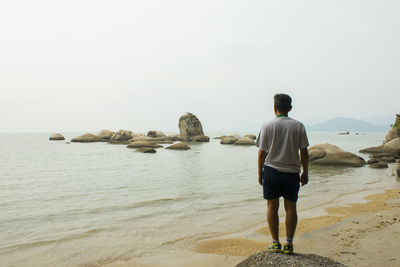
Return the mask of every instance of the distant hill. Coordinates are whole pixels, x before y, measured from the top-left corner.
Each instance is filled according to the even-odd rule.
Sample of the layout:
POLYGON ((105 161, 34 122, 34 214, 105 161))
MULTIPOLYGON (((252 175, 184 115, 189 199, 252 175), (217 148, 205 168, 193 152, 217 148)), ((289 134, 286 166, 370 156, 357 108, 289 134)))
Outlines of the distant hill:
POLYGON ((353 132, 373 132, 386 131, 390 130, 390 126, 380 126, 374 125, 365 121, 354 119, 342 117, 337 117, 321 123, 306 127, 308 131, 321 131, 340 132, 344 132, 348 131, 353 132))

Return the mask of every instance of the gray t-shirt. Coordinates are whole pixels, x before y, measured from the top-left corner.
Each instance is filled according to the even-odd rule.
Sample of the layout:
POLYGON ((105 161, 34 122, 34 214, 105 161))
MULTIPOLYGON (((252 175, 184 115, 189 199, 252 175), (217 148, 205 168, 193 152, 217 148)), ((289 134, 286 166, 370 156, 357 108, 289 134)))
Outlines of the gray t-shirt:
POLYGON ((301 164, 299 156, 299 148, 307 148, 309 144, 305 128, 301 122, 288 117, 278 117, 267 123, 265 123, 262 127, 256 143, 256 146, 261 150, 267 152, 267 154, 264 165, 271 167, 281 172, 295 173, 299 173, 300 171, 301 164))

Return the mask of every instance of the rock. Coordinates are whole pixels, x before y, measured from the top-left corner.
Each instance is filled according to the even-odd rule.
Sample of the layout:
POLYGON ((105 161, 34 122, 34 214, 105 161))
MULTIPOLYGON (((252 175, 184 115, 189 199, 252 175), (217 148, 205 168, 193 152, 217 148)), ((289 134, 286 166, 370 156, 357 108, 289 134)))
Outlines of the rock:
POLYGON ((237 141, 239 140, 231 136, 226 136, 228 137, 222 137, 220 143, 221 144, 232 144, 236 142, 237 141))
POLYGON ((134 136, 133 132, 128 130, 119 130, 119 131, 115 133, 111 136, 110 141, 111 142, 127 141, 133 138, 134 136))
POLYGON ((201 136, 196 136, 188 138, 189 141, 194 142, 209 142, 210 138, 209 137, 204 135, 199 135, 201 136))
POLYGON ((262 251, 252 255, 248 258, 236 265, 236 267, 287 267, 291 266, 296 267, 315 267, 319 266, 340 267, 346 267, 346 266, 329 258, 327 258, 317 255, 313 254, 309 254, 295 253, 291 255, 280 253, 273 253, 266 251, 262 251))
POLYGON ((379 162, 375 163, 368 165, 372 168, 380 169, 383 168, 388 168, 388 167, 387 163, 383 162, 379 162))
POLYGON ((164 141, 151 141, 158 144, 173 144, 173 141, 166 140, 164 141))
POLYGON ((168 147, 166 147, 166 149, 179 150, 187 150, 191 148, 184 142, 180 142, 180 143, 175 144, 168 147))
POLYGON ((388 142, 383 145, 383 151, 386 152, 392 152, 396 153, 400 152, 400 137, 398 137, 388 142))
POLYGON ((137 152, 146 153, 156 153, 156 150, 154 148, 148 147, 143 147, 136 149, 137 152))
POLYGON ((96 135, 89 133, 71 139, 71 142, 101 142, 102 140, 96 135))
POLYGON ((136 136, 138 137, 134 137, 130 140, 133 142, 140 141, 154 141, 154 138, 153 138, 146 136, 136 136))
POLYGON ((383 151, 383 147, 382 145, 380 146, 371 147, 360 150, 359 149, 359 153, 369 154, 373 154, 382 153, 383 151))
POLYGON ((127 147, 130 148, 140 148, 144 147, 151 148, 159 148, 163 146, 157 144, 153 142, 147 141, 135 141, 137 142, 133 142, 129 143, 127 147))
POLYGON ((379 162, 379 160, 378 159, 373 157, 374 158, 369 159, 367 162, 367 164, 373 164, 379 162))
POLYGON ((246 134, 248 135, 244 135, 243 137, 247 137, 253 140, 256 140, 257 136, 256 138, 256 135, 252 134, 246 134))
POLYGON ((111 131, 106 129, 104 129, 100 131, 97 135, 102 141, 109 141, 114 133, 114 132, 111 131))
POLYGON ((54 140, 52 141, 57 140, 65 140, 65 137, 59 133, 56 133, 52 134, 49 138, 49 140, 54 140))
POLYGON ((395 162, 395 157, 391 156, 387 157, 383 157, 379 159, 379 161, 388 163, 391 162, 395 162))
POLYGON ((241 136, 237 134, 233 134, 228 136, 233 137, 239 140, 241 137, 241 136))
POLYGON ((386 135, 385 139, 385 143, 387 143, 398 137, 400 137, 400 114, 396 114, 396 118, 395 122, 392 126, 392 128, 386 135))
POLYGON ((310 164, 319 165, 339 166, 356 167, 363 167, 366 163, 364 159, 352 153, 344 151, 338 147, 327 143, 321 144, 315 145, 310 147, 308 151, 309 154, 310 164))
POLYGON ((163 132, 159 131, 152 130, 148 132, 147 136, 154 138, 159 137, 167 137, 163 132))
POLYGON ((172 141, 180 141, 181 140, 181 136, 177 134, 172 134, 168 136, 168 140, 169 139, 172 141))
POLYGON ((194 114, 190 113, 187 113, 179 118, 179 126, 180 136, 185 139, 196 136, 203 136, 204 134, 201 122, 200 121, 194 114))
POLYGON ((242 137, 236 141, 236 142, 232 144, 234 145, 238 145, 247 146, 255 145, 255 141, 247 137, 242 137))
POLYGON ((378 159, 384 157, 397 157, 398 155, 397 153, 393 152, 380 152, 382 153, 377 153, 373 155, 373 158, 377 158, 378 159))
POLYGON ((155 142, 164 141, 173 141, 166 136, 164 137, 156 137, 151 140, 155 142))

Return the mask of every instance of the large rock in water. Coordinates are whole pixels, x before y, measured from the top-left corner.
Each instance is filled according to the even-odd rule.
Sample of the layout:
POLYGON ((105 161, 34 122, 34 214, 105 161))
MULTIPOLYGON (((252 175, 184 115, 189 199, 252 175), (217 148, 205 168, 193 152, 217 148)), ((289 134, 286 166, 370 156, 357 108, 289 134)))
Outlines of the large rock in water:
POLYGON ((168 147, 166 147, 166 149, 177 150, 189 150, 190 148, 185 142, 181 142, 176 144, 175 144, 168 147))
POLYGON ((305 254, 295 253, 291 255, 280 253, 273 253, 265 251, 254 254, 245 260, 235 266, 238 267, 293 267, 315 267, 319 266, 340 267, 345 267, 347 266, 328 258, 313 254, 305 254))
POLYGON ((398 137, 394 139, 379 146, 366 148, 359 151, 361 153, 375 154, 380 153, 385 153, 383 152, 391 153, 394 155, 400 153, 400 137, 398 137))
POLYGON ((248 146, 255 145, 255 141, 247 137, 242 137, 234 143, 232 144, 237 145, 248 146))
POLYGON ((134 136, 133 132, 128 130, 119 130, 119 131, 113 134, 110 139, 110 142, 116 142, 127 141, 133 138, 134 136))
POLYGON ((327 143, 323 144, 320 144, 312 146, 308 149, 310 165, 311 164, 319 165, 336 166, 361 167, 365 165, 366 163, 364 159, 352 153, 344 151, 338 147, 327 143))
POLYGON ((97 135, 101 140, 105 141, 109 141, 112 136, 114 133, 115 132, 105 129, 101 130, 97 135))
POLYGON ((190 113, 187 113, 179 118, 179 125, 180 137, 184 140, 191 141, 204 142, 208 142, 210 137, 204 136, 202 125, 200 121, 194 114, 190 113))
POLYGON ((220 145, 221 144, 232 144, 236 142, 237 140, 238 142, 238 139, 234 137, 230 136, 224 136, 226 137, 221 137, 220 145))
POLYGON ((52 134, 49 138, 49 140, 65 140, 65 137, 59 133, 54 133, 56 134, 52 134))
POLYGON ((152 130, 148 132, 147 136, 153 138, 162 137, 166 137, 166 136, 163 132, 159 131, 152 130))
POLYGON ((102 140, 96 135, 89 133, 71 139, 71 142, 101 142, 102 140))
POLYGON ((133 142, 129 143, 127 147, 130 148, 144 148, 142 147, 151 148, 159 148, 163 146, 157 144, 153 142, 145 141, 135 141, 137 142, 133 142))

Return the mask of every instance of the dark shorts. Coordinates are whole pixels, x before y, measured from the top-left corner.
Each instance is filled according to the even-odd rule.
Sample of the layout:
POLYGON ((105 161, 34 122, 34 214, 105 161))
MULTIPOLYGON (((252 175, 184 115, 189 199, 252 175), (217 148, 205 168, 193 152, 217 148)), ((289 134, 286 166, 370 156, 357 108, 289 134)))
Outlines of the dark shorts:
POLYGON ((300 186, 300 178, 299 173, 292 173, 280 172, 273 168, 264 165, 262 176, 263 189, 263 193, 264 199, 276 199, 280 197, 284 197, 286 199, 290 201, 296 202, 298 198, 298 194, 300 186))

